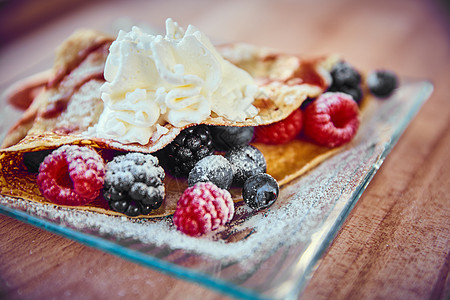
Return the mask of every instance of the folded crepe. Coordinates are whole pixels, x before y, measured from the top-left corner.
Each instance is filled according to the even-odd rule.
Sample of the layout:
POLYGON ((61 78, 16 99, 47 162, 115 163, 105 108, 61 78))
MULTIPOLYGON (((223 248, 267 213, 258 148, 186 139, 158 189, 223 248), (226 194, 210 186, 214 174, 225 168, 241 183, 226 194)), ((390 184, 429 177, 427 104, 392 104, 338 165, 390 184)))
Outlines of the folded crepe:
MULTIPOLYGON (((337 60, 336 56, 325 56, 313 58, 304 58, 293 55, 282 54, 270 49, 243 44, 232 44, 216 47, 220 54, 228 61, 247 72, 255 79, 260 92, 252 104, 257 109, 257 113, 238 121, 213 113, 199 123, 186 123, 181 126, 175 126, 167 122, 159 124, 158 129, 146 143, 121 142, 116 139, 102 137, 92 133, 98 124, 104 109, 101 89, 105 82, 105 64, 114 38, 99 32, 90 30, 79 30, 62 43, 57 50, 55 63, 53 69, 21 82, 8 95, 8 101, 17 107, 26 108, 21 119, 10 129, 3 142, 0 152, 0 174, 1 194, 44 203, 51 203, 42 196, 36 183, 37 174, 29 172, 24 164, 24 156, 31 152, 46 151, 68 144, 87 145, 96 148, 106 158, 111 151, 153 153, 165 147, 185 128, 200 124, 228 126, 258 126, 270 124, 284 119, 301 106, 304 101, 310 98, 315 98, 326 91, 330 84, 330 69, 337 60)), ((282 185, 303 174, 337 151, 301 139, 297 139, 289 143, 281 145, 253 144, 263 153, 267 163, 267 171, 282 185)), ((183 180, 166 176, 165 183, 166 197, 161 207, 144 217, 157 217, 173 214, 179 197, 187 185, 183 180)), ((75 208, 111 215, 122 215, 109 209, 105 200, 100 196, 90 204, 75 208)), ((235 201, 240 201, 240 191, 231 189, 235 201)))

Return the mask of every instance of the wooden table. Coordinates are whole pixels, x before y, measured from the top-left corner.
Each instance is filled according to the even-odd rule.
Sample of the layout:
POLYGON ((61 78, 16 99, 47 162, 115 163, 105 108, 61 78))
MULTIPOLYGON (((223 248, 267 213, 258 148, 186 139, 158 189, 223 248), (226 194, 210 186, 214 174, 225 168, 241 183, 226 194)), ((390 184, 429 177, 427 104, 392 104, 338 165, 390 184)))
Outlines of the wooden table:
MULTIPOLYGON (((274 47, 287 52, 311 54, 338 52, 360 69, 389 68, 404 76, 430 79, 435 84, 435 91, 405 132, 364 193, 325 255, 300 299, 437 299, 450 297, 449 269, 450 231, 450 108, 449 101, 450 65, 450 32, 449 9, 444 2, 422 0, 400 1, 379 0, 299 1, 180 1, 118 2, 56 1, 46 0, 4 5, 0 16, 2 40, 0 51, 0 86, 2 90, 16 80, 51 67, 54 47, 79 26, 107 30, 117 17, 129 17, 139 23, 143 22, 162 27, 166 17, 172 17, 182 25, 194 24, 217 42, 245 41, 250 43, 274 47)), ((0 298, 21 299, 181 299, 223 299, 221 295, 193 283, 182 281, 1 215, 0 220, 0 298)))

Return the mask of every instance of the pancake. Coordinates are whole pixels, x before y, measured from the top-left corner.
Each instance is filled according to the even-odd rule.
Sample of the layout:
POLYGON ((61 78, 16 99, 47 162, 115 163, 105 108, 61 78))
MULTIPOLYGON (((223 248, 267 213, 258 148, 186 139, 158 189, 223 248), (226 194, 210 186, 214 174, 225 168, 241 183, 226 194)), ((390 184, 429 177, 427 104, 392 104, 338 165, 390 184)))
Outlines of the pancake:
MULTIPOLYGON (((284 119, 301 106, 305 100, 317 97, 326 91, 330 84, 330 69, 338 59, 335 55, 308 58, 280 53, 275 50, 244 44, 231 44, 218 46, 217 50, 228 61, 247 72, 255 79, 260 91, 253 104, 259 110, 256 115, 240 121, 232 120, 213 113, 200 123, 192 123, 177 127, 167 122, 161 123, 158 135, 151 138, 147 144, 131 143, 122 143, 112 139, 100 138, 91 132, 95 128, 104 109, 100 88, 105 84, 104 70, 110 47, 115 38, 99 32, 90 30, 79 30, 62 43, 57 50, 53 69, 24 80, 14 86, 8 93, 8 101, 17 107, 26 108, 21 119, 10 129, 3 142, 0 152, 0 174, 1 194, 54 205, 42 196, 36 183, 37 173, 30 173, 24 163, 26 153, 55 149, 66 144, 84 145, 93 147, 105 157, 110 157, 114 151, 152 153, 164 148, 185 128, 200 124, 226 126, 261 126, 271 124, 284 119)), ((253 144, 265 155, 268 172, 283 185, 303 174, 339 150, 316 145, 306 140, 300 138, 282 145, 253 144)), ((161 207, 142 218, 166 216, 173 213, 180 195, 187 186, 186 180, 165 176, 166 197, 161 207)), ((96 212, 109 215, 123 215, 109 209, 106 201, 100 196, 93 202, 84 206, 77 206, 76 209, 96 212)), ((240 189, 231 189, 234 201, 241 201, 240 189)))

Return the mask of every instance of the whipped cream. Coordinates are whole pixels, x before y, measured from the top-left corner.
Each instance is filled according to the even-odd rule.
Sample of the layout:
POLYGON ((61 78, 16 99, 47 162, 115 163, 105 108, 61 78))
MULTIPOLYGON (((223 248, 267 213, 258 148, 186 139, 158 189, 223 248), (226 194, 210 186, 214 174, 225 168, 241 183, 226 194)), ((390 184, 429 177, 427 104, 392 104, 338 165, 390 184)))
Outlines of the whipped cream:
POLYGON ((258 111, 252 104, 259 90, 252 77, 246 72, 223 58, 205 35, 190 24, 186 31, 170 18, 166 22, 166 36, 152 35, 134 26, 130 32, 121 31, 111 46, 104 70, 105 83, 101 88, 104 110, 96 127, 96 135, 101 138, 113 139, 122 143, 138 143, 144 145, 162 134, 161 127, 168 123, 176 127, 181 127, 189 124, 202 122, 215 113, 215 115, 239 122, 257 115, 258 111))

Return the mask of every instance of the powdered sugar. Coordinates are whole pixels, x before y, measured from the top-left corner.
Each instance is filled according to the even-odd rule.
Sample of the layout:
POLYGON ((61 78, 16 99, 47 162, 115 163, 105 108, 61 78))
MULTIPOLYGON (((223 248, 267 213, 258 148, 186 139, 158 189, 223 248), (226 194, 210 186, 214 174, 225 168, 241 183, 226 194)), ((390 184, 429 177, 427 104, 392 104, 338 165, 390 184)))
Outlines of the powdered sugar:
MULTIPOLYGON (((245 239, 230 243, 214 234, 209 234, 202 238, 191 238, 176 231, 173 226, 170 218, 156 220, 147 220, 131 219, 123 217, 114 217, 93 213, 64 208, 56 208, 50 205, 36 203, 5 197, 1 198, 1 203, 23 210, 32 215, 59 222, 78 231, 95 233, 101 237, 105 235, 115 237, 120 245, 120 239, 134 239, 142 243, 149 243, 158 246, 168 246, 173 249, 182 249, 224 261, 258 260, 258 254, 270 252, 282 245, 287 246, 310 239, 311 233, 323 223, 332 208, 337 202, 346 200, 363 178, 361 177, 376 159, 376 150, 369 148, 365 147, 355 147, 332 158, 305 176, 281 189, 279 200, 266 211, 250 217, 243 222, 230 224, 234 233, 253 227, 253 233, 245 239)), ((234 221, 250 213, 249 209, 245 206, 237 206, 234 221)))
POLYGON ((75 92, 68 103, 68 107, 58 118, 56 125, 59 128, 72 128, 75 123, 78 127, 78 130, 82 131, 97 123, 99 117, 103 109, 103 103, 100 99, 100 94, 99 89, 103 82, 98 80, 91 80, 83 85, 77 92, 75 92))
POLYGON ((136 257, 134 250, 147 255, 153 259, 145 260, 148 265, 152 265, 155 257, 226 280, 241 286, 272 291, 282 282, 288 284, 287 289, 291 288, 285 279, 294 277, 297 279, 304 275, 315 261, 353 205, 373 174, 378 168, 387 152, 430 91, 430 87, 419 85, 409 85, 399 91, 396 98, 383 103, 381 107, 372 103, 365 111, 364 120, 355 139, 338 154, 330 158, 304 176, 295 180, 281 189, 279 199, 268 209, 255 213, 241 202, 235 204, 235 215, 230 224, 200 238, 193 238, 180 233, 174 228, 171 217, 149 220, 110 216, 65 208, 57 208, 53 206, 4 196, 0 196, 0 209, 9 212, 24 211, 28 215, 35 216, 57 226, 57 231, 77 239, 81 238, 76 232, 84 233, 89 242, 101 248, 130 257, 136 257), (110 245, 101 245, 104 240, 117 244, 112 249, 110 245), (273 277, 265 276, 267 270, 271 270, 273 277), (274 270, 274 266, 281 266, 285 270, 274 270), (291 260, 284 258, 292 256, 291 260), (272 279, 277 276, 278 281, 272 279))

